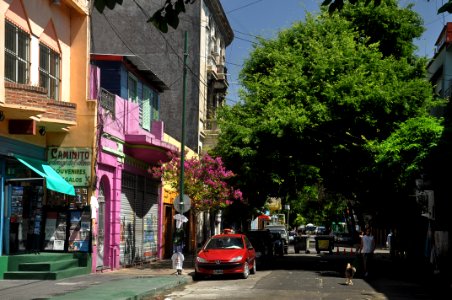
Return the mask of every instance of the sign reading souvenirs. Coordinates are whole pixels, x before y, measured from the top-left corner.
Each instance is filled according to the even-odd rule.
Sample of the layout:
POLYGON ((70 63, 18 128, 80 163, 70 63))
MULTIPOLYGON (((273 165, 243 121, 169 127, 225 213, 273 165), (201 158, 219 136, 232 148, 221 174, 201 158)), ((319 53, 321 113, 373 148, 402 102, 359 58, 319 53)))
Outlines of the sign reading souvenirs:
POLYGON ((92 152, 90 148, 68 148, 48 147, 48 162, 66 181, 74 186, 90 186, 92 152))

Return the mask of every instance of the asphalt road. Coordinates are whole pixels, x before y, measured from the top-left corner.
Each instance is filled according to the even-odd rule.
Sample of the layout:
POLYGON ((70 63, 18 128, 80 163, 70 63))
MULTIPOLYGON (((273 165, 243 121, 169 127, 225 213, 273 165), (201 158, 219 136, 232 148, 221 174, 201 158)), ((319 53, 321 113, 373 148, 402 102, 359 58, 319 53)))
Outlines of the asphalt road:
POLYGON ((259 263, 257 274, 251 275, 247 280, 231 277, 213 277, 198 281, 149 299, 279 299, 321 299, 325 300, 348 299, 379 299, 404 300, 452 299, 451 289, 439 291, 431 284, 424 281, 402 265, 393 263, 384 251, 377 253, 374 261, 373 272, 370 277, 363 279, 360 275, 353 279, 354 284, 350 286, 345 284, 344 272, 346 263, 354 260, 354 254, 350 254, 350 249, 346 248, 346 255, 341 247, 339 255, 335 250, 332 255, 326 252, 319 255, 314 251, 309 254, 295 254, 290 247, 289 255, 278 257, 264 263, 259 263))

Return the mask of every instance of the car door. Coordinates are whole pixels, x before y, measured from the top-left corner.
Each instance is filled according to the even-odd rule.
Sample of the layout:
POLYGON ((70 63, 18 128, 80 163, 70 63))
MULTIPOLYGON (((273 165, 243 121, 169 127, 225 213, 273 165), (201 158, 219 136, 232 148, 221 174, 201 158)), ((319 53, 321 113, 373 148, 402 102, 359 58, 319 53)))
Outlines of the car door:
POLYGON ((248 260, 250 264, 254 263, 254 262, 256 255, 255 250, 248 238, 245 235, 244 238, 247 252, 248 260))

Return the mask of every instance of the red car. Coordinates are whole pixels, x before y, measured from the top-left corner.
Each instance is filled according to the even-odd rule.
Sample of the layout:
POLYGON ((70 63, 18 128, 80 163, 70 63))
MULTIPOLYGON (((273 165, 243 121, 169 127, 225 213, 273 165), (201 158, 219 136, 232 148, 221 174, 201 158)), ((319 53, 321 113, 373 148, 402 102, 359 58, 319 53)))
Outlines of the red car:
POLYGON ((219 234, 211 237, 197 255, 195 265, 195 276, 198 278, 207 275, 239 274, 244 279, 248 278, 249 274, 255 274, 256 270, 256 253, 254 248, 248 239, 245 234, 219 234))

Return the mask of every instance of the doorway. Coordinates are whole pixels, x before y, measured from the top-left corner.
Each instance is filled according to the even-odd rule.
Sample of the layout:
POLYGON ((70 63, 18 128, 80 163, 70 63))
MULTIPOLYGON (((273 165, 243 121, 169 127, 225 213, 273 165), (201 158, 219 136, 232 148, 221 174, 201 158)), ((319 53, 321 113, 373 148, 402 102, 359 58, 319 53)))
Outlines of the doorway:
POLYGON ((105 204, 104 189, 102 183, 99 190, 98 198, 98 202, 99 206, 98 211, 98 217, 97 221, 98 225, 97 232, 97 251, 96 268, 104 268, 105 241, 105 204))

